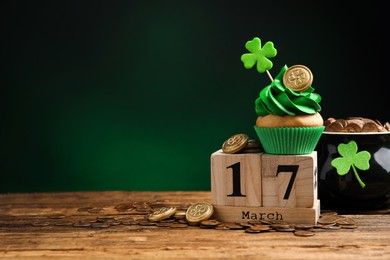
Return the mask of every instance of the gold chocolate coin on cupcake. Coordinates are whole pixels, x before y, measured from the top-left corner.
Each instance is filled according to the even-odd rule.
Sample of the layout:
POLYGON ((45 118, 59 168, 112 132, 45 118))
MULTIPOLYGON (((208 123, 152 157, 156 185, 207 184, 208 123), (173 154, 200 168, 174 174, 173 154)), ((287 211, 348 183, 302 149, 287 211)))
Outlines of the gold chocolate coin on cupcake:
POLYGON ((186 218, 189 224, 197 224, 201 222, 202 221, 207 220, 211 217, 214 212, 214 207, 208 202, 199 202, 192 205, 187 209, 186 214, 186 218))
POLYGON ((176 213, 176 207, 161 207, 160 209, 152 213, 148 218, 151 221, 159 221, 168 218, 172 216, 176 213))
POLYGON ((223 143, 222 148, 223 152, 226 153, 235 153, 239 151, 246 146, 249 138, 248 135, 244 134, 237 134, 231 137, 223 143))
POLYGON ((300 92, 304 91, 310 87, 313 81, 313 77, 312 73, 309 68, 303 65, 295 65, 288 68, 283 76, 283 84, 288 88, 294 91, 300 92))

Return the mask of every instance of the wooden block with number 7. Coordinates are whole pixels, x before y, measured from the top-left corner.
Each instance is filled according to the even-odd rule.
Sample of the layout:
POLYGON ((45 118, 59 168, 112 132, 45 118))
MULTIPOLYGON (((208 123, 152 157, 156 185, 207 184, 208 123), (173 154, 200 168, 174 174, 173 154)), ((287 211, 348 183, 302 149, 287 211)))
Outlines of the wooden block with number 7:
POLYGON ((263 187, 262 194, 263 207, 299 208, 311 208, 317 199, 317 152, 315 151, 310 154, 304 155, 282 155, 262 154, 262 185, 263 187))
POLYGON ((249 153, 231 154, 223 153, 222 150, 218 150, 211 155, 211 184, 212 202, 214 205, 233 206, 262 206, 261 159, 261 153, 249 153))

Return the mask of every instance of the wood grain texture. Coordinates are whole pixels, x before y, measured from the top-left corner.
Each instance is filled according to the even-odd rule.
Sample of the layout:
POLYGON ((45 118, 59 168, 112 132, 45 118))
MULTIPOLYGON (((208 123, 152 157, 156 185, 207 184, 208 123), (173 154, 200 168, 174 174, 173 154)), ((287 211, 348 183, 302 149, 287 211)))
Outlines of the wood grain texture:
POLYGON ((0 194, 0 258, 5 259, 167 259, 314 259, 346 259, 363 260, 390 259, 390 219, 389 210, 378 212, 370 212, 348 215, 358 222, 358 228, 316 232, 314 237, 299 237, 283 232, 273 232, 257 234, 249 234, 239 230, 210 230, 192 226, 185 229, 160 228, 155 226, 129 226, 119 225, 104 229, 79 228, 71 226, 59 226, 51 225, 39 227, 31 226, 31 222, 56 214, 67 215, 62 221, 79 219, 101 215, 118 217, 125 213, 115 210, 115 204, 139 201, 153 201, 154 203, 189 204, 201 201, 211 201, 211 192, 83 192, 61 193, 11 194, 0 194), (101 213, 91 213, 77 210, 84 207, 101 208, 101 213))
POLYGON ((213 204, 227 206, 262 206, 262 193, 261 162, 261 153, 226 154, 221 150, 214 152, 211 156, 211 180, 212 202, 213 204), (234 183, 239 185, 234 189, 234 183), (236 196, 237 191, 241 196, 236 196), (232 180, 235 178, 239 178, 234 181, 232 180))
POLYGON ((311 208, 317 199, 316 171, 317 167, 317 156, 316 151, 307 155, 280 155, 262 154, 262 179, 263 193, 262 195, 264 207, 275 207, 298 208, 311 208))

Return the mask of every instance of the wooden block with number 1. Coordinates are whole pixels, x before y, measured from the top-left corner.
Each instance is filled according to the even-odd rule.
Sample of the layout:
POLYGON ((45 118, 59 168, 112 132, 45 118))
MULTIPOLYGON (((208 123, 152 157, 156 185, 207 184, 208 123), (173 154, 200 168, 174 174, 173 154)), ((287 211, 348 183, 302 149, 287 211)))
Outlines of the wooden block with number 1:
POLYGON ((261 174, 262 166, 260 153, 243 153, 231 154, 223 153, 222 150, 218 150, 211 155, 211 179, 212 201, 213 205, 234 206, 262 206, 262 179, 261 174))

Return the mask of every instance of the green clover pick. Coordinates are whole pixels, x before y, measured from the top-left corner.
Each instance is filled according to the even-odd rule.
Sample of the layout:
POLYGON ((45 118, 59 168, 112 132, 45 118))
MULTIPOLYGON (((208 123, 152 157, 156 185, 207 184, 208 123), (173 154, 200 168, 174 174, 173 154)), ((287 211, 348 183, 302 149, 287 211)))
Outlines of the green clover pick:
POLYGON ((254 37, 252 41, 247 41, 245 45, 246 48, 250 53, 243 54, 241 57, 241 61, 243 62, 246 69, 251 69, 257 62, 257 71, 260 73, 267 72, 267 73, 272 82, 273 79, 268 70, 269 70, 273 67, 273 63, 268 59, 275 57, 277 53, 277 51, 274 47, 273 43, 269 41, 265 43, 265 45, 261 48, 261 41, 259 37, 254 37))
POLYGON ((367 170, 370 168, 369 161, 372 155, 367 151, 362 151, 358 152, 358 147, 355 141, 351 141, 347 144, 342 143, 337 146, 337 150, 342 157, 335 158, 331 161, 331 165, 337 169, 337 172, 341 177, 349 172, 351 167, 352 167, 354 173, 356 178, 363 189, 365 187, 365 183, 361 180, 357 172, 356 168, 363 170, 367 170))

